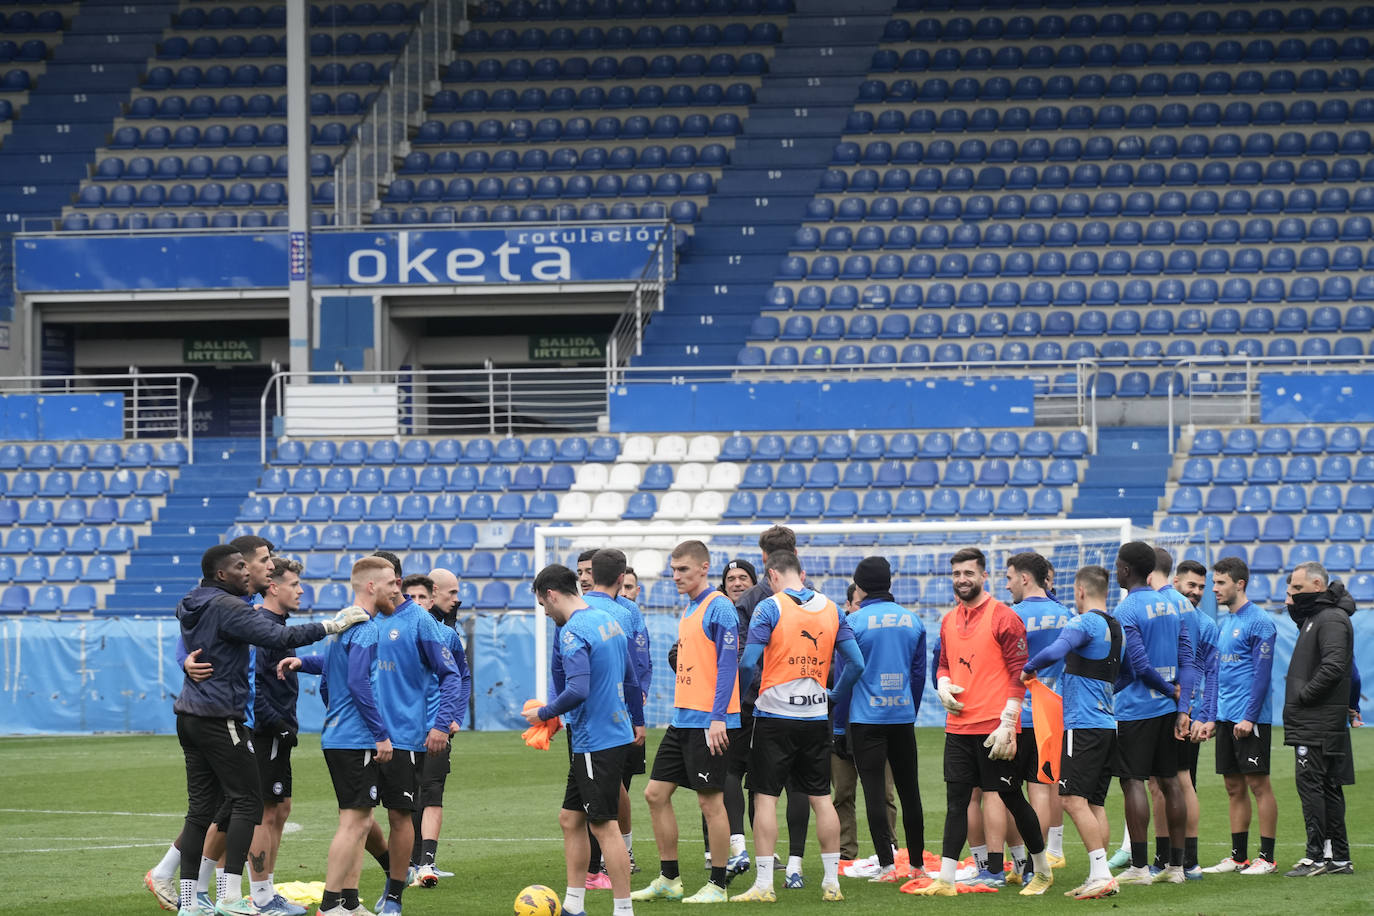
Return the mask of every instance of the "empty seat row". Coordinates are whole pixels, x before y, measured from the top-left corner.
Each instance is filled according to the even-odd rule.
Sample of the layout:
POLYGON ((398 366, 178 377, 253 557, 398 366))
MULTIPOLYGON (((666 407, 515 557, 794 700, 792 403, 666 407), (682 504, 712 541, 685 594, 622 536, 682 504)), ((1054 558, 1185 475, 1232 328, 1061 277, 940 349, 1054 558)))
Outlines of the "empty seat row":
MULTIPOLYGON (((249 210, 242 213, 226 210, 211 214, 195 211, 179 214, 175 212, 148 213, 140 211, 127 213, 122 216, 111 213, 97 213, 93 217, 79 211, 66 214, 61 221, 61 231, 99 231, 157 229, 251 228, 284 227, 288 226, 288 215, 286 210, 277 211, 269 215, 261 210, 249 210)), ((313 209, 310 214, 311 225, 317 227, 332 224, 333 213, 313 209)))
POLYGON ((1364 61, 1371 56, 1371 42, 1366 36, 1352 36, 1339 41, 1335 38, 1287 39, 1277 43, 1267 39, 1257 39, 1244 44, 1235 40, 1189 42, 1181 48, 1176 42, 1099 43, 1088 47, 1080 43, 1040 44, 1027 48, 1008 44, 993 50, 985 46, 937 49, 915 48, 901 52, 893 48, 874 51, 869 69, 876 72, 902 71, 907 72, 1004 69, 1092 68, 1142 68, 1156 66, 1256 63, 1291 63, 1342 60, 1364 61))
POLYGON ((270 463, 274 465, 390 465, 394 464, 417 465, 426 463, 445 464, 481 464, 613 462, 619 454, 620 446, 615 437, 601 436, 589 442, 584 437, 574 436, 556 442, 553 438, 542 437, 529 441, 512 438, 494 441, 482 438, 471 439, 465 445, 454 439, 442 439, 433 443, 422 439, 410 439, 402 446, 391 440, 379 440, 371 444, 355 439, 339 443, 328 440, 315 440, 307 444, 294 440, 280 442, 270 463))
POLYGON ((1286 463, 1273 455, 1256 458, 1252 463, 1238 457, 1222 458, 1214 466, 1211 459, 1201 457, 1187 458, 1178 479, 1180 484, 1202 486, 1214 484, 1238 485, 1247 483, 1258 484, 1321 482, 1325 483, 1374 482, 1374 456, 1359 457, 1354 465, 1347 455, 1335 454, 1324 456, 1319 463, 1313 455, 1298 455, 1288 458, 1286 463))
MULTIPOLYGON (((909 134, 1014 131, 1071 131, 1231 126, 1253 126, 1362 123, 1374 122, 1374 100, 1362 97, 1353 104, 1338 97, 1321 102, 1304 99, 1287 104, 1272 100, 1253 107, 1249 102, 1232 102, 1223 110, 1214 102, 1201 102, 1192 107, 1183 103, 1168 103, 1161 108, 1151 103, 1137 103, 1128 109, 1118 104, 1104 104, 1100 108, 1084 104, 1067 107, 1047 105, 1031 110, 1021 105, 1005 109, 983 107, 968 111, 965 107, 919 108, 908 112, 903 126, 901 109, 888 109, 881 114, 890 124, 889 131, 909 134)), ((846 118, 845 133, 868 133, 877 123, 871 111, 855 111, 846 118)))
MULTIPOLYGON (((98 162, 92 176, 96 181, 135 181, 147 179, 169 180, 174 179, 238 178, 261 179, 287 176, 287 157, 284 153, 274 160, 266 154, 253 154, 246 159, 236 154, 226 154, 214 159, 206 155, 197 155, 185 160, 177 155, 162 156, 155 162, 151 157, 139 156, 126 160, 116 157, 107 157, 98 162)), ((333 176, 333 164, 331 157, 324 153, 312 153, 309 160, 310 174, 316 177, 333 176)))
MULTIPOLYGON (((213 181, 197 185, 183 183, 167 186, 154 182, 137 187, 131 184, 117 184, 108 188, 99 184, 90 184, 82 187, 75 206, 86 208, 107 207, 117 208, 138 207, 199 207, 286 206, 286 189, 284 181, 270 181, 257 185, 247 181, 234 182, 226 189, 222 183, 213 181)), ((318 184, 311 183, 313 201, 318 204, 333 203, 333 181, 318 184)))
POLYGON ((1259 436, 1254 429, 1248 427, 1232 429, 1223 434, 1219 429, 1202 429, 1197 431, 1189 450, 1189 456, 1219 456, 1282 455, 1292 454, 1313 455, 1322 453, 1348 455, 1358 452, 1374 454, 1374 429, 1368 430, 1362 441, 1359 429, 1352 426, 1340 426, 1328 432, 1323 427, 1301 427, 1295 432, 1285 427, 1266 427, 1259 436))
POLYGON ((899 79, 889 83, 874 78, 859 85, 858 102, 959 102, 1081 98, 1086 99, 1269 93, 1276 94, 1335 92, 1355 92, 1374 86, 1374 67, 1362 72, 1354 67, 1304 69, 1300 74, 1281 68, 1265 72, 1257 70, 1214 70, 1202 75, 1193 71, 1180 71, 1171 77, 1163 73, 1151 73, 1139 78, 1127 72, 1108 77, 1094 73, 1075 78, 1063 74, 1045 79, 1032 75, 1012 79, 1000 76, 986 78, 960 77, 951 81, 939 76, 923 80, 899 79))
POLYGON ((47 43, 40 39, 30 39, 21 44, 8 40, 0 40, 0 63, 17 62, 37 62, 46 60, 48 53, 47 43))
POLYGON ((306 518, 322 521, 414 521, 462 519, 466 520, 552 518, 559 502, 552 493, 536 493, 527 501, 522 493, 503 493, 495 501, 488 493, 476 493, 463 500, 453 494, 439 494, 432 499, 426 494, 410 494, 399 500, 391 494, 377 495, 368 500, 356 495, 342 497, 336 504, 332 497, 323 495, 312 497, 305 506, 298 496, 281 496, 272 504, 264 497, 248 497, 241 506, 236 520, 240 522, 272 521, 293 522, 306 518))
POLYGON ((1201 512, 1210 514, 1249 513, 1299 513, 1303 512, 1331 514, 1341 511, 1349 513, 1366 513, 1374 511, 1374 484, 1354 484, 1344 488, 1335 484, 1319 484, 1309 489, 1296 484, 1284 484, 1273 490, 1268 486, 1254 484, 1243 487, 1238 497, 1235 487, 1226 485, 1213 485, 1206 489, 1184 485, 1175 490, 1168 509, 1170 514, 1201 512))
POLYGON ((0 472, 0 495, 16 498, 42 497, 59 498, 68 496, 87 497, 107 496, 122 497, 134 495, 151 496, 164 495, 170 489, 171 479, 167 470, 154 469, 144 472, 141 482, 136 471, 129 469, 113 470, 107 479, 105 472, 96 468, 82 471, 53 470, 41 475, 32 469, 15 472, 11 478, 0 472))
MULTIPOLYGON (((859 168, 851 173, 835 167, 824 172, 818 189, 826 193, 918 190, 981 191, 1078 188, 1082 189, 1172 186, 1176 187, 1275 184, 1347 183, 1374 180, 1374 169, 1351 158, 1331 159, 1277 159, 1264 163, 1252 160, 1237 163, 1234 169, 1228 162, 1207 162, 1200 170, 1194 162, 1182 161, 1167 167, 1158 162, 1142 164, 1138 169, 1124 162, 1103 168, 1095 163, 1083 163, 1070 169, 1067 165, 1015 166, 1009 171, 1001 166, 984 166, 975 170, 968 166, 908 168, 889 167, 880 174, 875 168, 859 168)), ((1247 198, 1224 190, 1224 198, 1213 192, 1195 199, 1200 212, 1212 212, 1238 205, 1231 202, 1247 198)))
POLYGON ((26 447, 16 443, 0 444, 0 471, 61 469, 72 470, 87 468, 97 469, 163 467, 179 467, 188 461, 188 453, 185 445, 179 441, 165 442, 157 446, 146 442, 134 441, 126 444, 107 442, 95 444, 73 443, 60 447, 45 442, 26 447))
MULTIPOLYGON (((1356 542, 1364 540, 1366 532, 1363 518, 1354 514, 1310 514, 1296 518, 1291 514, 1275 514, 1262 518, 1255 514, 1238 514, 1225 521, 1214 514, 1203 514, 1195 518, 1192 530, 1192 541, 1209 540, 1216 545, 1227 541, 1231 546, 1246 545, 1256 552, 1263 550, 1266 559, 1283 549, 1274 545, 1292 543, 1300 545, 1315 542, 1356 542)), ((1188 518, 1178 515, 1168 515, 1160 520, 1159 531, 1168 534, 1189 534, 1188 518)), ((1285 567, 1275 567, 1261 558, 1261 571, 1276 571, 1285 567)), ((1368 549, 1362 548, 1362 558, 1374 556, 1368 549)), ((1370 568, 1363 565, 1367 560, 1361 559, 1361 569, 1370 568)))
MULTIPOLYGON (((229 528, 224 537, 228 540, 246 534, 255 534, 293 551, 344 551, 357 542, 356 550, 375 550, 379 545, 381 527, 371 522, 352 526, 336 523, 319 526, 303 523, 287 528, 280 524, 272 523, 255 528, 239 522, 229 528)), ((448 526, 432 521, 414 527, 410 549, 421 550, 471 551, 478 541, 478 528, 472 521, 461 521, 448 526)), ((463 555, 427 558, 419 571, 428 572, 435 560, 441 560, 443 566, 462 576, 471 568, 477 577, 490 577, 496 564, 489 554, 470 553, 464 563, 463 555)), ((336 579, 347 580, 352 563, 357 559, 334 555, 327 558, 336 579)), ((329 578, 324 557, 312 558, 307 556, 303 562, 314 564, 306 570, 306 578, 329 578)), ((513 539, 527 534, 529 541, 523 549, 533 548, 532 523, 513 525, 513 539)), ((410 563, 421 558, 413 555, 403 558, 403 568, 410 569, 410 563)))
MULTIPOLYGON (((286 85, 286 67, 282 64, 272 64, 261 68, 254 64, 243 64, 231 69, 226 65, 214 65, 203 69, 196 65, 185 65, 173 70, 166 66, 157 66, 150 69, 141 84, 142 88, 151 90, 241 87, 274 87, 286 85)), ((383 82, 390 76, 391 62, 378 66, 368 61, 360 61, 349 66, 335 62, 320 66, 311 65, 310 83, 316 85, 368 85, 383 82)))
MULTIPOLYGON (((1372 238, 1370 217, 1352 216, 1339 220, 1334 217, 1285 217, 1276 224, 1266 217, 1251 218, 1243 224, 1227 217, 1209 224, 1196 218, 1177 224, 1161 219, 1144 229, 1137 220, 1122 220, 1113 225, 1099 219, 1088 222, 1024 222, 1019 224, 966 222, 951 226, 930 221, 917 232, 915 226, 863 227, 855 231, 843 226, 812 227, 804 226, 793 234, 794 250, 945 249, 996 248, 1130 247, 1177 244, 1183 246, 1318 242, 1365 241, 1372 238), (847 248, 838 247, 848 232, 851 243, 847 248)), ((1111 275, 1129 274, 1139 259, 1125 252, 1078 251, 1069 256, 1067 274, 1105 273, 1111 275)), ((875 220, 929 221, 930 198, 906 198, 899 208, 894 197, 874 198, 865 209, 861 206, 847 209, 850 215, 862 212, 875 220)), ((809 202, 807 219, 825 223, 838 216, 831 199, 809 202)), ((907 266, 914 276, 934 276, 939 267, 934 255, 919 254, 915 263, 907 266)), ((1209 248, 1198 260, 1199 272, 1208 273, 1225 258, 1229 266, 1241 253, 1213 254, 1209 248)), ((971 271, 980 272, 1003 262, 975 257, 971 271)), ((1345 252, 1336 261, 1354 270, 1345 252)), ((1153 255, 1142 263, 1148 271, 1154 264, 1153 255)), ((1243 273, 1252 254, 1240 259, 1243 273)), ((791 261, 788 270, 795 273, 799 264, 791 261)), ((1019 261, 1012 269, 1019 270, 1023 262, 1019 261)), ((884 272, 895 266, 887 262, 884 272)))
MULTIPOLYGON (((238 92, 221 95, 196 95, 188 99, 180 94, 161 94, 157 96, 140 96, 134 99, 125 115, 130 118, 185 119, 259 117, 286 117, 286 95, 281 94, 274 96, 264 93, 251 94, 246 101, 238 92)), ((361 115, 371 103, 376 93, 370 92, 361 94, 350 90, 337 93, 312 92, 309 97, 309 111, 311 116, 323 116, 331 114, 350 116, 361 115)))
POLYGON ((613 109, 635 107, 663 107, 669 105, 668 91, 674 91, 675 104, 694 105, 744 104, 745 89, 733 88, 744 84, 732 84, 729 90, 720 90, 715 83, 697 89, 688 103, 685 90, 672 86, 667 92, 659 87, 617 86, 607 90, 597 86, 590 86, 576 92, 565 85, 549 91, 536 87, 518 93, 513 89, 498 89, 489 93, 482 89, 469 89, 460 94, 455 90, 440 90, 427 108, 432 112, 497 111, 560 111, 574 109, 613 109))
POLYGON ((671 151, 657 144, 638 149, 630 146, 615 147, 608 152, 602 147, 579 150, 564 148, 555 149, 552 154, 542 149, 529 149, 521 156, 510 150, 499 150, 495 155, 474 151, 464 156, 453 150, 445 150, 432 155, 424 150, 415 150, 406 155, 397 173, 403 175, 515 170, 534 171, 611 168, 616 169, 647 169, 704 167, 719 168, 728 163, 728 152, 722 144, 712 143, 699 148, 690 144, 678 144, 671 151))
MULTIPOLYGON (((1352 130, 1338 136, 1335 131, 1322 130, 1311 133, 1290 130, 1276 137, 1272 132, 1260 130, 1247 133, 1244 138, 1235 133, 1185 135, 1181 138, 1169 133, 1155 133, 1147 139, 1141 135, 1093 136, 1081 142, 1075 137, 1060 138, 1052 145, 1048 138, 1034 137, 1021 141, 1005 137, 990 142, 980 139, 963 140, 956 146, 954 140, 904 140, 894 146, 887 141, 873 141, 862 148, 853 140, 836 144, 831 164, 840 165, 897 163, 930 165, 1027 162, 1098 160, 1178 159, 1288 156, 1332 156, 1344 151, 1365 153, 1372 147, 1368 131, 1352 130)), ((1248 170, 1239 177, 1248 178, 1248 170)))
MULTIPOLYGON (((207 148, 265 146, 283 147, 287 141, 286 124, 270 124, 260 127, 255 124, 241 124, 232 128, 225 124, 212 124, 202 129, 195 125, 185 125, 172 129, 162 125, 149 127, 137 138, 125 133, 118 139, 133 140, 138 149, 180 148, 207 148)), ((336 121, 323 124, 310 123, 311 145, 342 145, 348 142, 353 130, 336 121)))
POLYGON ((503 0, 483 0, 473 17, 479 21, 538 20, 563 18, 576 20, 608 18, 679 17, 738 15, 782 14, 794 10, 793 0, 503 0))
POLYGON ((924 18, 913 21, 894 19, 885 26, 882 40, 893 42, 918 41, 923 42, 998 39, 1008 40, 1101 37, 1236 33, 1280 33, 1374 28, 1374 7, 1365 6, 1350 10, 1340 7, 1327 7, 1317 11, 1304 6, 1287 12, 1280 9, 1265 9, 1256 13, 1242 9, 1221 13, 1212 9, 1192 14, 1175 9, 1162 15, 1149 11, 1132 14, 1108 13, 1098 16, 1082 13, 1067 19, 1058 13, 1041 16, 1018 15, 1004 20, 1002 16, 983 16, 976 21, 964 16, 945 19, 924 18))
POLYGON ((656 177, 640 173, 623 177, 618 174, 604 174, 594 179, 584 175, 573 176, 565 182, 557 176, 546 176, 538 181, 525 177, 514 177, 504 181, 493 176, 475 181, 464 178, 454 179, 446 185, 440 178, 423 179, 417 184, 410 178, 398 177, 392 181, 382 200, 389 203, 508 199, 512 200, 560 198, 577 199, 592 197, 700 196, 710 194, 713 184, 711 176, 704 172, 693 172, 684 176, 675 172, 663 172, 656 177))
POLYGON ((32 32, 60 32, 64 26, 64 18, 62 12, 55 10, 43 10, 37 13, 27 10, 20 10, 8 14, 0 13, 0 32, 9 33, 32 32))
MULTIPOLYGON (((900 312, 879 316, 859 311, 847 321, 836 315, 824 315, 815 322, 806 314, 789 315, 780 325, 778 317, 764 315, 752 320, 748 340, 841 340, 1022 337, 1061 336, 1118 336, 1190 334, 1233 335, 1238 333, 1333 334, 1340 331, 1340 314, 1335 308, 1323 307, 1310 321, 1305 309, 1282 309, 1276 322, 1272 309, 1250 309, 1243 318, 1237 309, 1218 309, 1207 316, 1204 327, 1192 327, 1192 322, 1203 317, 1197 314, 1181 315, 1177 331, 1170 312, 1152 311, 1143 324, 1139 313, 1132 309, 1114 309, 1109 322, 1106 312, 1093 309, 1079 313, 1076 322, 1071 311, 1053 311, 1042 317, 1037 313, 984 312, 976 318, 966 311, 953 311, 946 320, 939 312, 923 311, 912 316, 900 312)), ((1214 337, 1206 341, 1204 355, 1227 355, 1228 341, 1214 337)), ((1370 308, 1364 307, 1356 318, 1360 332, 1369 333, 1370 308)), ((1193 348, 1193 342, 1184 337, 1169 342, 1180 354, 1193 348)), ((1141 341, 1139 346, 1160 347, 1159 341, 1141 341)), ((1331 340, 1323 338, 1314 345, 1330 347, 1331 340)))
POLYGON ((52 553, 63 552, 86 555, 96 553, 114 554, 131 552, 135 543, 133 529, 126 524, 110 524, 104 527, 90 525, 74 528, 68 538, 68 528, 51 527, 39 528, 22 524, 16 519, 10 520, 12 507, 0 499, 0 517, 9 528, 0 549, 0 553, 24 555, 39 552, 52 553))
POLYGON ((56 585, 44 585, 31 592, 26 585, 12 585, 0 592, 0 613, 49 613, 56 612, 85 613, 96 609, 97 597, 91 585, 76 585, 65 592, 56 585))
POLYGON ((71 526, 108 524, 117 520, 127 524, 142 524, 152 520, 152 512, 147 496, 166 496, 167 485, 154 485, 146 489, 141 486, 135 491, 139 496, 126 501, 122 506, 114 497, 104 496, 89 502, 85 498, 69 497, 55 503, 52 499, 41 497, 29 499, 21 509, 18 500, 10 497, 0 499, 0 523, 27 525, 66 525, 71 526))
POLYGON ((928 488, 940 485, 948 487, 987 486, 1071 486, 1078 481, 1078 465, 1070 459, 1054 459, 1047 468, 1036 458, 1016 459, 1010 463, 1002 458, 987 458, 976 468, 967 456, 980 457, 986 452, 986 441, 980 432, 965 432, 958 437, 949 452, 952 457, 942 469, 935 460, 917 460, 908 467, 901 461, 889 460, 873 465, 866 462, 851 462, 841 467, 837 461, 820 460, 809 464, 790 462, 780 465, 775 473, 771 463, 751 463, 745 467, 738 489, 857 489, 910 487, 928 488))
MULTIPOLYGON (((203 6, 187 7, 178 14, 176 25, 180 29, 285 28, 285 5, 275 4, 264 9, 251 3, 237 8, 222 6, 207 9, 203 6)), ((395 24, 416 21, 423 4, 418 2, 407 6, 398 2, 387 2, 379 6, 370 2, 351 5, 338 3, 325 7, 312 4, 309 11, 310 24, 316 26, 395 24)))
POLYGON ((542 28, 532 26, 519 31, 509 28, 471 28, 462 38, 459 49, 463 52, 489 51, 580 50, 699 46, 709 47, 726 45, 775 44, 781 39, 781 29, 771 21, 753 23, 703 24, 693 28, 683 24, 670 25, 664 28, 651 24, 632 29, 623 25, 604 29, 598 26, 585 26, 575 31, 567 27, 542 28))
MULTIPOLYGON (((373 224, 439 224, 505 222, 590 221, 610 219, 645 219, 662 220, 666 217, 680 225, 690 224, 697 218, 697 204, 690 200, 677 200, 669 208, 658 202, 647 202, 640 206, 630 202, 619 202, 607 208, 604 204, 593 202, 579 208, 571 204, 559 204, 550 208, 535 204, 517 208, 509 205, 494 206, 490 211, 483 205, 470 205, 458 211, 452 206, 438 206, 431 210, 421 206, 411 206, 400 211, 388 206, 381 207, 372 214, 373 224)), ((685 240, 685 235, 679 233, 677 241, 685 240)))
POLYGON ((318 494, 420 493, 451 492, 557 491, 566 490, 574 483, 574 473, 570 464, 553 464, 547 470, 536 464, 520 463, 515 465, 491 464, 479 471, 477 465, 457 464, 450 470, 437 464, 421 466, 418 471, 413 464, 398 465, 385 472, 378 466, 363 466, 356 475, 349 466, 334 466, 323 469, 313 466, 302 467, 289 476, 284 467, 267 467, 254 491, 259 494, 285 493, 312 496, 318 494))
POLYGON ((114 578, 115 566, 113 556, 93 556, 88 564, 81 555, 64 555, 52 559, 47 556, 30 556, 17 561, 12 555, 0 555, 0 583, 10 582, 25 583, 54 582, 106 582, 114 578))
MULTIPOLYGON (((470 121, 458 120, 447 125, 437 120, 426 121, 417 133, 416 144, 481 142, 486 143, 603 140, 714 136, 731 136, 740 132, 741 124, 739 116, 730 111, 711 118, 703 114, 688 115, 682 118, 667 113, 650 121, 646 116, 633 116, 623 120, 614 116, 599 117, 594 124, 587 118, 573 118, 564 123, 554 118, 541 119, 537 126, 526 118, 506 122, 489 119, 481 122, 475 127, 470 121)), ((520 153, 511 149, 511 157, 518 161, 520 153)), ((548 156, 547 152, 538 149, 537 154, 548 156)), ((431 112, 443 110, 431 106, 431 112)))
MULTIPOLYGON (((190 38, 176 34, 166 38, 159 45, 156 57, 160 60, 231 58, 250 57, 286 57, 285 38, 261 33, 252 36, 230 35, 222 38, 207 35, 190 38)), ((394 55, 404 48, 408 37, 406 32, 389 33, 377 31, 368 34, 365 38, 358 33, 346 32, 335 37, 329 33, 312 33, 309 38, 309 53, 314 56, 328 56, 351 57, 363 55, 394 55)))
POLYGON ((820 438, 811 434, 799 434, 788 440, 777 434, 762 435, 757 440, 741 435, 730 436, 721 443, 717 460, 728 462, 755 462, 862 459, 899 460, 917 458, 935 460, 957 457, 1081 458, 1086 454, 1087 438, 1079 431, 1067 430, 1059 434, 1057 442, 1052 434, 1043 430, 1031 430, 1022 435, 1015 431, 1000 431, 989 437, 980 431, 972 430, 960 434, 957 440, 947 432, 936 431, 920 436, 909 432, 895 433, 888 437, 878 433, 864 433, 855 438, 842 434, 833 434, 820 438))
POLYGON ((789 493, 777 490, 769 491, 760 499, 750 491, 739 491, 730 496, 723 518, 780 522, 865 517, 887 518, 893 516, 911 518, 988 517, 1053 516, 1063 512, 1063 497, 1058 489, 1040 488, 1033 491, 1012 487, 995 492, 986 486, 967 490, 941 488, 928 492, 923 489, 906 489, 898 491, 896 498, 887 490, 869 490, 861 499, 855 491, 837 491, 827 499, 818 491, 803 491, 794 500, 789 493))

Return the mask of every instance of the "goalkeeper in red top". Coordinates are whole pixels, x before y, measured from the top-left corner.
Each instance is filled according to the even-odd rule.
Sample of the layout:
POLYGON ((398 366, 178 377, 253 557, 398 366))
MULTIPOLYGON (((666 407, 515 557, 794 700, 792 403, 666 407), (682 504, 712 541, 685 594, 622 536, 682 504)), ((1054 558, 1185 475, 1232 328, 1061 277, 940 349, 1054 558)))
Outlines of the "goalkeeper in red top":
MULTIPOLYGON (((1038 818, 1021 791, 1021 773, 1015 762, 1021 707, 1026 689, 1019 679, 1027 659, 1026 629, 1019 615, 985 591, 986 559, 981 550, 968 546, 951 556, 952 586, 959 604, 942 618, 937 692, 947 711, 944 776, 948 792, 940 877, 915 893, 931 896, 955 896, 955 871, 968 834, 967 812, 974 788, 997 793, 1017 825, 1033 862, 1034 876, 1021 890, 1020 895, 1042 895, 1054 883, 1038 818)), ((1000 874, 1004 865, 989 854, 988 870, 1000 874)))

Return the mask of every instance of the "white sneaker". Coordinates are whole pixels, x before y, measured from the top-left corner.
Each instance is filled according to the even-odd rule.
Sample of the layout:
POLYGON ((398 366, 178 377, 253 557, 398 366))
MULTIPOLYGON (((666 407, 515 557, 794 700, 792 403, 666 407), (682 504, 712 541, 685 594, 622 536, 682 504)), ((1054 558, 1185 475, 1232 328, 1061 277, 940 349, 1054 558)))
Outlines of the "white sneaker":
POLYGON ((1182 865, 1176 866, 1168 866, 1161 870, 1153 879, 1153 883, 1182 884, 1187 880, 1182 865))
POLYGON ((956 883, 966 883, 979 875, 981 869, 974 865, 956 869, 955 879, 956 883))
POLYGON ((415 886, 417 885, 428 888, 436 886, 439 881, 439 877, 435 869, 432 865, 422 865, 415 869, 410 886, 415 886))
POLYGON ((1276 863, 1268 861, 1261 857, 1257 856, 1252 860, 1250 865, 1240 871, 1240 875, 1266 875, 1275 873, 1277 869, 1276 863))
POLYGON ((1153 883, 1154 877, 1151 873, 1148 866, 1138 867, 1132 866, 1118 873, 1116 879, 1119 885, 1133 884, 1138 885, 1149 885, 1153 883))
POLYGON ((1249 860, 1242 861, 1238 861, 1230 856, 1228 856, 1216 865, 1201 869, 1204 874, 1220 874, 1225 873, 1238 872, 1250 866, 1249 860))

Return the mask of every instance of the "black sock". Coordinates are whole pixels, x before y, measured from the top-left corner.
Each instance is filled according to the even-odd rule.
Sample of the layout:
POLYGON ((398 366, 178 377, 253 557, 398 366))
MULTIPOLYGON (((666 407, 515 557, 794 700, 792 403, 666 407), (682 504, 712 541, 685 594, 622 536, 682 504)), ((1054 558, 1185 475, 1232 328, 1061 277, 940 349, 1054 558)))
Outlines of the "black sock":
POLYGON ((1231 836, 1232 842, 1232 847, 1231 858, 1237 862, 1245 862, 1248 857, 1247 853, 1248 847, 1248 832, 1233 832, 1231 836))
POLYGON ((1161 868, 1168 864, 1169 848, 1169 836, 1155 836, 1155 853, 1154 866, 1161 868))
POLYGON ((355 888, 343 889, 340 896, 339 904, 346 910, 351 910, 356 909, 360 906, 359 895, 359 890, 355 888))
POLYGON ((1190 869, 1196 867, 1200 864, 1198 858, 1198 837, 1185 837, 1185 855, 1184 862, 1185 868, 1190 869))
POLYGON ((1260 841, 1260 856, 1271 863, 1275 861, 1275 847, 1276 839, 1272 837, 1267 837, 1261 836, 1260 841))
POLYGON ((712 865, 710 875, 710 882, 721 888, 725 888, 727 883, 725 866, 716 866, 712 865))
POLYGON ((390 864, 389 851, 385 851, 380 854, 375 855, 374 857, 384 873, 389 875, 390 871, 390 864))
POLYGON ((1168 865, 1171 867, 1182 867, 1184 862, 1185 852, 1183 848, 1179 847, 1170 847, 1169 852, 1168 865))
POLYGON ((663 877, 669 880, 677 879, 680 875, 679 864, 678 860, 665 860, 661 860, 661 873, 663 877))
POLYGON ((321 903, 319 907, 320 910, 327 910, 339 905, 341 900, 341 892, 324 890, 321 903))
POLYGON ((1005 870, 1004 854, 1002 851, 994 852, 989 851, 987 858, 987 870, 995 876, 1003 874, 1005 870))
POLYGON ((1147 853, 1148 845, 1145 841, 1137 842, 1132 839, 1131 846, 1131 851, 1132 867, 1145 867, 1147 864, 1147 853))
POLYGON ((437 839, 435 840, 422 840, 422 858, 420 864, 429 865, 434 865, 437 857, 437 839))
POLYGON ((401 904, 403 892, 406 886, 404 881, 399 881, 391 880, 385 895, 386 900, 393 901, 399 905, 401 904))

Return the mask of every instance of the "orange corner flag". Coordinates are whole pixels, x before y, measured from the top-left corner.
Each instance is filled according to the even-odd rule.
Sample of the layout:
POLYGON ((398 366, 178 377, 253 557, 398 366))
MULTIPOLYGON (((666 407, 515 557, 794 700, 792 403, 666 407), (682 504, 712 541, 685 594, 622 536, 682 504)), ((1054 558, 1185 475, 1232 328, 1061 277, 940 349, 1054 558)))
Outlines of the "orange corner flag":
POLYGON ((1063 700, 1054 691, 1035 677, 1027 682, 1032 704, 1032 715, 1036 738, 1039 764, 1038 769, 1042 782, 1057 782, 1060 774, 1061 754, 1063 735, 1063 700))

